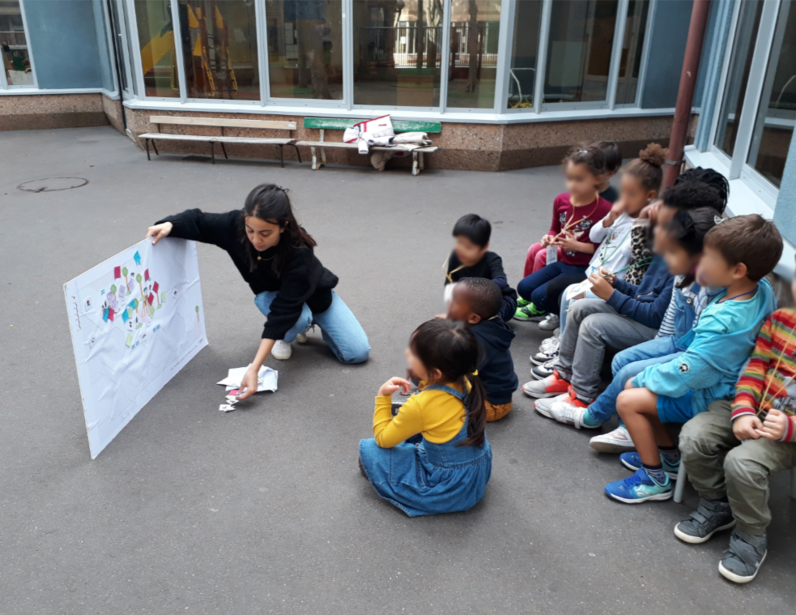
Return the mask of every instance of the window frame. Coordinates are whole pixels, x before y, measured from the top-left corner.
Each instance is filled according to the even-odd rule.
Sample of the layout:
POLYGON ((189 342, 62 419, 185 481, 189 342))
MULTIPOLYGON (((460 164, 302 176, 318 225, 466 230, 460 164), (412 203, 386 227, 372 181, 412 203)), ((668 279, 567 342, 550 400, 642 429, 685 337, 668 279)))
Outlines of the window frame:
POLYGON ((27 90, 38 89, 37 73, 31 44, 28 35, 29 30, 25 11, 24 0, 18 0, 19 2, 21 16, 26 43, 28 58, 30 63, 33 85, 13 85, 9 84, 4 70, 0 70, 0 90, 9 93, 16 93, 20 90, 27 90))
POLYGON ((709 136, 707 152, 714 157, 716 164, 710 165, 726 176, 729 181, 740 180, 760 199, 765 207, 772 211, 775 207, 779 192, 778 188, 747 163, 763 92, 766 82, 766 74, 773 49, 778 21, 783 4, 782 0, 764 0, 758 30, 755 34, 749 78, 744 93, 744 97, 733 154, 729 156, 716 145, 715 141, 721 117, 721 109, 725 96, 725 89, 733 53, 742 4, 741 0, 735 3, 724 55, 718 90, 720 94, 716 98, 709 136))

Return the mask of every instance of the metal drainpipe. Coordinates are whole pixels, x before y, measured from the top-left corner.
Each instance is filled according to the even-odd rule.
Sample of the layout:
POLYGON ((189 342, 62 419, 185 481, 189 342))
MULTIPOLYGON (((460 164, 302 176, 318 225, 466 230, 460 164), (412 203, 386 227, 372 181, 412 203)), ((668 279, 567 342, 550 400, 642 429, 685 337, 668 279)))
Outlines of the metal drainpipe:
POLYGON ((663 187, 671 187, 680 173, 683 161, 683 152, 690 120, 705 32, 710 6, 710 0, 694 0, 693 5, 675 112, 669 144, 669 152, 664 171, 663 187))

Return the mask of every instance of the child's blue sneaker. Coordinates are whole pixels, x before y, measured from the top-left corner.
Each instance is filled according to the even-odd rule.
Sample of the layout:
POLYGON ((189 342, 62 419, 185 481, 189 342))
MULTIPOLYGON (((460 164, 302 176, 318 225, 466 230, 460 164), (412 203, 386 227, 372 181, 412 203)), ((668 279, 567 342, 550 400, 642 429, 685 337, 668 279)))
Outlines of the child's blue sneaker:
POLYGON ((608 497, 627 504, 636 504, 652 500, 669 500, 673 494, 671 482, 667 474, 665 484, 661 485, 652 480, 643 467, 630 477, 610 483, 605 488, 605 493, 608 497))
MULTIPOLYGON (((621 454, 620 455, 620 463, 626 468, 635 472, 642 468, 642 463, 639 454, 636 452, 626 452, 621 454)), ((679 468, 680 462, 672 463, 668 461, 661 455, 661 461, 663 469, 671 479, 676 480, 678 479, 679 468)))

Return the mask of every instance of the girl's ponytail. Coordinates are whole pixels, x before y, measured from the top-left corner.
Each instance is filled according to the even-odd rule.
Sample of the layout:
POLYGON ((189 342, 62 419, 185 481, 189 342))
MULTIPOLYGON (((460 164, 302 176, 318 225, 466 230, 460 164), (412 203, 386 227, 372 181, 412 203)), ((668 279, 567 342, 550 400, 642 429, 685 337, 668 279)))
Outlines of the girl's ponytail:
MULTIPOLYGON (((465 404, 467 412, 468 428, 468 437, 456 445, 460 446, 481 446, 484 442, 485 438, 484 434, 487 414, 486 407, 486 392, 480 377, 479 377, 476 372, 462 379, 469 382, 470 388, 467 395, 465 404)), ((467 390, 465 382, 462 382, 462 390, 467 390)))

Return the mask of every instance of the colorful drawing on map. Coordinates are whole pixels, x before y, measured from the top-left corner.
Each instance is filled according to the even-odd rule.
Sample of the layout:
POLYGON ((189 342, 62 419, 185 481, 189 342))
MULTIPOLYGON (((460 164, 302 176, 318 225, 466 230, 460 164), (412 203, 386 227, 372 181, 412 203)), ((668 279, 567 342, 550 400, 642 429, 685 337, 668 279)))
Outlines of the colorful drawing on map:
POLYGON ((170 238, 153 246, 151 241, 142 241, 71 281, 64 286, 92 459, 96 456, 130 420, 206 343, 196 247, 193 242, 170 238))

